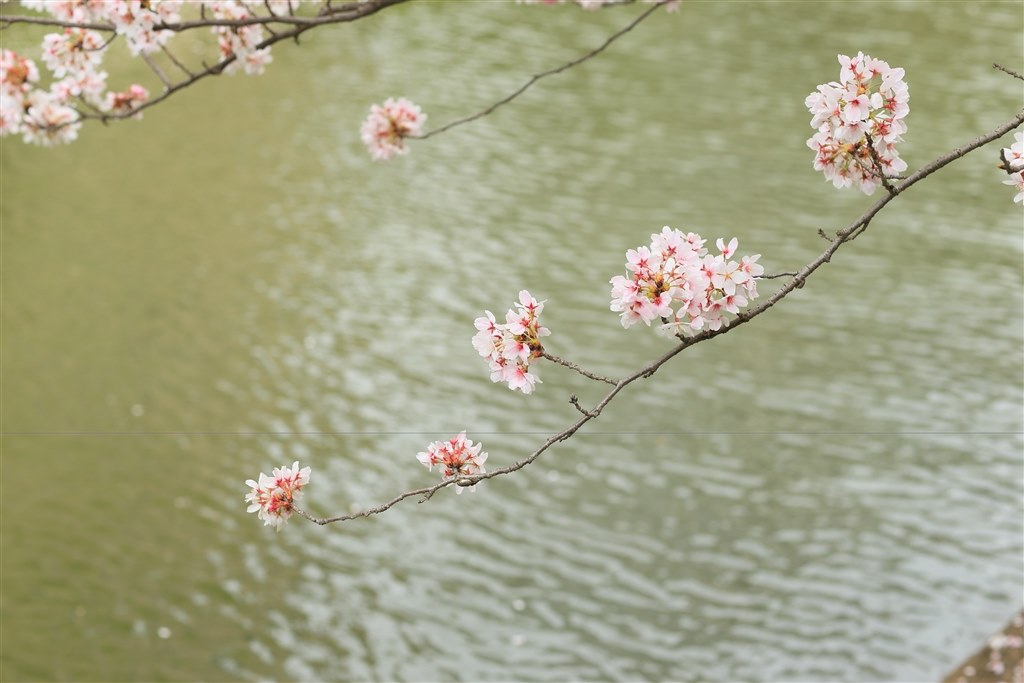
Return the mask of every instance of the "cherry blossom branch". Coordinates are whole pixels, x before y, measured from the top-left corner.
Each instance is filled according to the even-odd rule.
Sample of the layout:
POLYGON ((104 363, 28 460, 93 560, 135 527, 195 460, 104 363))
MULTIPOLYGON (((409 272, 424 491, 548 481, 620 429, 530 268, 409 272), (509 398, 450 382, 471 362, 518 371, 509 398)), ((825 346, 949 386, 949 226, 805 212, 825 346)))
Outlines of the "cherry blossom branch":
MULTIPOLYGON (((833 255, 844 245, 866 230, 872 219, 894 199, 911 187, 959 158, 1001 137, 1024 123, 1024 108, 1010 120, 989 133, 978 137, 927 164, 894 187, 895 191, 880 198, 860 216, 851 223, 834 234, 829 245, 820 255, 793 274, 790 280, 758 306, 739 313, 729 325, 715 330, 707 330, 685 339, 671 349, 626 377, 615 382, 612 389, 590 410, 583 409, 576 396, 570 396, 570 402, 583 415, 564 429, 549 437, 525 458, 506 466, 483 473, 448 478, 432 486, 405 492, 383 504, 354 513, 332 517, 320 518, 296 507, 296 512, 308 520, 320 525, 366 517, 384 512, 409 497, 422 496, 421 502, 427 500, 440 489, 453 485, 468 487, 485 480, 505 475, 522 469, 533 462, 552 446, 570 438, 588 422, 599 417, 606 406, 627 386, 640 379, 649 377, 674 357, 694 345, 725 334, 763 314, 796 289, 801 288, 809 277, 819 268, 830 261, 833 255)), ((549 360, 555 360, 545 353, 549 360)))
POLYGON ((626 26, 610 36, 606 41, 596 48, 578 58, 554 68, 534 75, 522 86, 504 98, 494 103, 485 109, 472 115, 456 120, 438 128, 417 136, 409 136, 413 139, 424 140, 449 130, 453 128, 479 119, 489 115, 502 106, 514 100, 524 93, 537 82, 547 77, 552 76, 572 68, 600 54, 619 38, 631 31, 659 8, 671 0, 659 0, 659 2, 646 10, 626 26))
MULTIPOLYGON (((197 28, 241 28, 246 26, 279 24, 300 27, 310 27, 349 21, 343 17, 361 8, 367 2, 351 2, 334 8, 326 4, 313 16, 299 16, 292 13, 285 15, 276 15, 268 9, 268 15, 254 14, 250 17, 234 19, 222 18, 208 18, 205 12, 205 3, 201 5, 201 18, 197 20, 172 22, 155 22, 151 28, 156 31, 168 30, 179 33, 197 28)), ((0 16, 0 30, 16 24, 29 24, 67 28, 78 28, 105 31, 115 31, 115 25, 105 22, 89 22, 66 20, 53 17, 21 15, 0 16)), ((396 0, 395 4, 411 0, 396 0)))
POLYGON ((582 375, 593 380, 613 385, 617 384, 616 380, 589 372, 573 362, 561 358, 545 351, 540 355, 545 359, 573 370, 582 375))
MULTIPOLYGON (((317 26, 333 23, 351 22, 369 16, 389 7, 411 1, 409 0, 367 0, 363 2, 351 3, 333 9, 330 14, 315 22, 301 22, 293 28, 287 31, 276 33, 258 44, 254 49, 263 49, 284 40, 297 37, 306 31, 317 26)), ((131 118, 140 112, 156 105, 183 89, 206 77, 220 75, 226 67, 237 60, 236 55, 231 55, 210 66, 203 62, 203 71, 193 72, 186 78, 177 82, 172 82, 164 75, 161 79, 165 86, 164 92, 157 96, 137 105, 129 111, 117 113, 89 114, 82 113, 79 120, 96 119, 105 122, 112 120, 131 118)), ((68 122, 54 128, 70 125, 76 122, 68 122)), ((208 25, 215 25, 217 20, 209 20, 208 25)), ((17 17, 6 17, 11 20, 17 17)), ((156 67, 150 62, 156 72, 156 67)))

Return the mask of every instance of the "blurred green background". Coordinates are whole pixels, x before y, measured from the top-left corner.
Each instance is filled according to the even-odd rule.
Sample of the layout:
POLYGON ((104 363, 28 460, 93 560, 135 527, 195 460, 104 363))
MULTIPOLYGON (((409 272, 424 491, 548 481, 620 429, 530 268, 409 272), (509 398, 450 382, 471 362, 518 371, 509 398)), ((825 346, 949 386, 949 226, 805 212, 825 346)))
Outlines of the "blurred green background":
MULTIPOLYGON (((85 126, 74 145, 50 150, 2 142, 2 680, 926 680, 939 678, 1022 603, 1022 219, 998 168, 997 143, 970 155, 902 196, 800 291, 750 326, 686 352, 648 381, 630 387, 596 422, 525 470, 458 498, 444 490, 424 506, 408 502, 376 518, 320 528, 297 519, 277 535, 244 512, 244 480, 296 458, 314 470, 305 505, 317 514, 337 514, 437 480, 414 459, 427 443, 467 429, 497 467, 520 458, 576 417, 569 393, 593 403, 604 391, 561 368, 541 367, 542 385, 529 397, 491 383, 469 340, 483 308, 503 313, 523 287, 547 301, 548 349, 603 374, 623 375, 667 348, 649 329, 623 330, 608 307, 610 278, 623 270, 624 254, 666 224, 710 238, 733 236, 771 272, 796 269, 824 248, 816 230, 842 228, 874 200, 838 190, 813 171, 804 96, 839 73, 836 54, 863 51, 906 69, 912 103, 903 155, 912 169, 1007 120, 1023 105, 1020 83, 990 68, 993 61, 1022 69, 1024 7, 1018 2, 686 2, 679 15, 657 14, 596 59, 539 85, 494 115, 419 144, 392 163, 371 163, 357 133, 371 103, 402 94, 424 107, 430 128, 484 108, 535 74, 589 51, 642 10, 639 6, 602 10, 460 1, 409 3, 355 24, 314 30, 298 45, 280 44, 264 77, 223 77, 195 85, 133 122, 85 126)), ((114 88, 148 76, 121 48, 106 60, 114 88)), ((2 32, 6 48, 39 36, 16 28, 2 32)), ((205 34, 178 49, 211 49, 205 34)))

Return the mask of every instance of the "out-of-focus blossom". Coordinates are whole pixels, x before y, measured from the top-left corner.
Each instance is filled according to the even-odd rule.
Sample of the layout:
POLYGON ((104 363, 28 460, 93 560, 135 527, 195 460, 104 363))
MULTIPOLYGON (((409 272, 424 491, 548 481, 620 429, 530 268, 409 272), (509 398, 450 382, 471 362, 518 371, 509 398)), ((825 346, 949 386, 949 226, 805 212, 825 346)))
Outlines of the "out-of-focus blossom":
POLYGON ((1003 183, 1014 187, 1018 192, 1014 198, 1014 202, 1024 204, 1024 133, 1015 132, 1015 141, 1010 147, 1001 149, 1001 158, 1003 162, 1003 167, 1010 175, 1003 183))
POLYGON ((405 138, 418 136, 422 132, 422 128, 427 116, 421 112, 421 108, 405 98, 389 98, 381 105, 372 105, 370 114, 363 124, 361 130, 361 138, 369 150, 374 160, 386 160, 395 156, 409 153, 405 138))
MULTIPOLYGON (((217 35, 218 45, 222 59, 236 58, 225 67, 225 73, 234 73, 242 69, 247 75, 258 75, 263 73, 265 66, 273 60, 269 47, 257 47, 264 41, 264 32, 259 24, 243 26, 231 27, 213 27, 212 32, 217 35)), ((235 0, 220 0, 207 5, 214 18, 232 20, 247 19, 256 15, 244 4, 235 0)))
POLYGON ((57 79, 69 74, 74 76, 95 71, 102 60, 106 48, 103 36, 97 31, 74 28, 65 28, 63 32, 47 34, 43 39, 42 48, 43 61, 57 79))
POLYGON ((625 267, 629 275, 612 277, 610 310, 620 313, 620 322, 625 329, 641 321, 648 326, 657 319, 661 322, 658 330, 667 335, 693 335, 706 328, 716 330, 729 324, 727 313, 736 314, 758 295, 756 281, 764 270, 757 262, 760 255, 742 257, 739 262, 730 259, 738 248, 738 241, 734 238, 727 243, 722 239, 717 240, 718 254, 712 256, 704 246, 705 240, 695 233, 683 233, 665 226, 661 233, 652 234, 650 245, 627 250, 625 267))
POLYGON ((25 109, 20 128, 25 142, 47 146, 72 142, 76 137, 81 124, 78 113, 72 108, 62 103, 61 99, 55 94, 40 90, 33 90, 26 98, 24 104, 25 109))
POLYGON ((291 467, 284 466, 274 469, 271 476, 260 473, 258 480, 247 480, 246 484, 252 490, 245 496, 245 501, 250 503, 246 512, 256 512, 259 519, 263 520, 265 525, 272 526, 279 531, 294 512, 294 506, 301 497, 303 487, 309 483, 311 471, 310 467, 300 468, 296 460, 291 467))
POLYGON ((871 195, 881 182, 878 166, 887 177, 898 175, 908 167, 895 148, 906 131, 904 119, 909 112, 909 93, 907 84, 903 81, 904 69, 891 67, 885 62, 860 53, 856 57, 838 56, 841 67, 840 81, 822 84, 804 100, 812 116, 811 126, 818 130, 806 143, 815 153, 814 168, 821 171, 838 188, 854 185, 866 194, 871 195), (879 163, 872 158, 872 146, 879 163))
POLYGON ((0 136, 20 132, 23 118, 25 97, 39 80, 39 72, 34 62, 9 49, 1 49, 0 54, 0 136))
MULTIPOLYGON (((481 452, 482 444, 475 444, 467 438, 464 430, 463 432, 447 441, 435 441, 428 446, 426 452, 420 452, 416 458, 425 466, 432 471, 434 465, 438 465, 443 468, 442 474, 443 478, 448 479, 485 473, 484 463, 489 455, 485 452, 481 452)), ((466 487, 456 485, 456 493, 460 495, 465 487, 474 492, 475 485, 466 487)))
POLYGON ((485 311, 485 317, 476 318, 474 325, 478 331, 471 342, 480 355, 488 360, 491 380, 495 382, 507 382, 510 389, 521 391, 525 394, 530 394, 541 380, 531 370, 531 363, 543 355, 544 348, 539 338, 550 335, 550 331, 540 324, 539 317, 546 302, 539 302, 526 290, 521 290, 516 308, 507 310, 504 324, 498 323, 491 311, 485 311))
MULTIPOLYGON (((104 105, 105 110, 115 114, 128 114, 133 112, 143 103, 149 99, 149 93, 145 88, 137 84, 133 84, 125 92, 108 93, 104 105)), ((132 118, 141 119, 143 112, 136 112, 132 118)))

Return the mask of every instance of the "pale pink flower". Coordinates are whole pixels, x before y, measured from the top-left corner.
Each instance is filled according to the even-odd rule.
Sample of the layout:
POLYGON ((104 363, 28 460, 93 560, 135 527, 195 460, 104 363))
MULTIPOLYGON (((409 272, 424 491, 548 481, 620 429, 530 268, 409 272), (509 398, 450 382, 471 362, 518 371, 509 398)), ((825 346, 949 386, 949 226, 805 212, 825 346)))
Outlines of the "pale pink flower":
POLYGON ((730 260, 739 245, 734 237, 727 244, 723 238, 716 241, 720 254, 712 257, 703 247, 705 240, 695 233, 684 234, 666 226, 660 234, 652 234, 650 246, 627 251, 626 276, 615 276, 609 281, 612 286, 610 310, 620 313, 620 321, 625 329, 639 322, 650 326, 656 319, 661 321, 659 332, 670 335, 692 335, 703 329, 718 329, 729 322, 722 312, 736 314, 751 300, 757 297, 756 278, 764 272, 756 262, 759 256, 745 256, 738 262, 730 260))
POLYGON ((311 471, 310 467, 300 468, 296 460, 291 467, 284 466, 274 469, 271 476, 260 473, 258 480, 247 480, 245 484, 252 489, 245 497, 245 501, 250 503, 246 512, 256 512, 259 519, 263 520, 265 525, 273 526, 279 531, 294 512, 294 505, 301 497, 303 487, 309 483, 311 471))
MULTIPOLYGON (((149 93, 145 88, 137 84, 133 84, 125 92, 108 93, 104 105, 104 109, 116 114, 128 114, 133 112, 143 103, 149 99, 149 93)), ((141 119, 143 112, 136 112, 132 118, 141 119)))
POLYGON ((97 31, 73 28, 66 28, 60 33, 53 33, 45 35, 42 45, 44 62, 57 79, 69 74, 76 75, 95 71, 102 60, 106 48, 103 36, 97 31))
POLYGON ((30 91, 35 83, 39 80, 39 72, 34 62, 30 59, 22 57, 17 53, 8 49, 2 49, 0 53, 0 95, 15 102, 20 106, 24 95, 30 91))
POLYGON ((906 169, 906 163, 900 158, 896 147, 906 129, 904 119, 909 112, 909 93, 902 68, 891 68, 886 62, 860 53, 853 57, 839 55, 840 81, 820 85, 804 101, 812 116, 811 126, 818 130, 806 143, 815 152, 814 167, 838 188, 854 186, 870 196, 881 183, 878 166, 872 156, 868 141, 869 135, 883 173, 888 177, 897 175, 906 169))
POLYGON ((25 109, 20 128, 25 142, 49 146, 68 143, 76 139, 81 123, 78 112, 74 109, 63 104, 57 96, 46 91, 34 90, 26 98, 25 109))
POLYGON ((543 310, 545 302, 536 300, 527 290, 522 290, 514 309, 507 310, 504 324, 497 323, 494 315, 489 311, 485 311, 486 317, 477 318, 474 322, 477 332, 472 341, 474 347, 482 357, 487 358, 492 382, 506 382, 512 390, 521 390, 524 394, 531 393, 540 379, 530 371, 531 364, 543 355, 544 350, 540 338, 550 335, 550 330, 540 324, 539 316, 543 310))
POLYGON ((1009 148, 1002 148, 1002 157, 1009 166, 1006 170, 1009 172, 1024 169, 1024 133, 1020 132, 1014 133, 1015 141, 1009 148))
MULTIPOLYGON (((442 478, 447 479, 471 476, 486 473, 484 463, 489 455, 485 452, 481 452, 482 444, 474 445, 473 441, 466 438, 465 431, 447 441, 436 441, 427 446, 427 450, 417 454, 417 459, 432 472, 434 464, 442 467, 442 478)), ((465 487, 475 492, 475 484, 467 487, 456 485, 456 493, 460 495, 465 487)))
POLYGON ((387 160, 396 155, 408 154, 405 138, 419 136, 427 116, 423 114, 419 106, 404 98, 388 98, 382 105, 372 104, 370 114, 363 124, 361 130, 361 138, 369 150, 374 160, 387 160))

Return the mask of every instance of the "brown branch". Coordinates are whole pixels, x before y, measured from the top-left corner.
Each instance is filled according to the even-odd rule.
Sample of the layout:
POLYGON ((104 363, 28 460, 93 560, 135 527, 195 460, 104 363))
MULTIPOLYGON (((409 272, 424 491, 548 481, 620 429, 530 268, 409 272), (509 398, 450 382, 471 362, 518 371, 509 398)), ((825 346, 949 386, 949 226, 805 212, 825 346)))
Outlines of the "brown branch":
POLYGON ((563 359, 543 351, 541 357, 575 371, 580 374, 593 380, 613 385, 617 384, 616 380, 592 373, 584 369, 575 363, 563 359))
POLYGON ((504 98, 494 103, 485 109, 472 115, 454 121, 419 136, 410 136, 410 139, 424 140, 449 130, 457 126, 465 124, 487 116, 502 106, 512 101, 521 95, 533 85, 544 78, 560 73, 578 65, 600 54, 619 38, 628 33, 669 0, 661 0, 644 12, 626 26, 610 36, 603 44, 578 58, 546 71, 534 75, 522 86, 504 98))
POLYGON ((641 378, 648 377, 680 353, 693 345, 722 335, 752 320, 768 310, 796 289, 800 288, 815 271, 830 260, 837 250, 863 232, 876 215, 901 193, 950 163, 972 151, 1001 137, 1024 123, 1024 108, 1013 119, 994 130, 971 141, 936 159, 909 176, 897 188, 897 194, 888 194, 880 198, 859 217, 836 234, 822 254, 804 266, 784 285, 756 307, 740 313, 729 325, 716 330, 707 330, 684 340, 662 355, 618 382, 592 410, 586 411, 574 402, 582 416, 563 430, 549 437, 528 456, 512 464, 485 473, 444 480, 432 486, 406 492, 381 505, 351 514, 325 518, 319 518, 296 508, 297 513, 309 520, 320 525, 374 515, 386 511, 407 498, 422 495, 428 498, 437 491, 450 485, 471 486, 479 482, 520 470, 533 462, 556 443, 569 439, 588 422, 599 417, 603 410, 625 387, 641 378))
MULTIPOLYGON (((392 6, 404 3, 411 0, 369 0, 365 2, 349 4, 339 8, 324 21, 320 23, 297 26, 287 31, 276 34, 258 44, 254 49, 261 49, 298 35, 310 29, 323 24, 350 22, 360 19, 392 6)), ((204 62, 202 71, 194 73, 184 80, 168 84, 165 80, 165 89, 162 94, 143 103, 128 112, 100 116, 84 114, 75 122, 88 119, 97 119, 105 121, 129 118, 142 111, 158 104, 179 91, 207 77, 219 75, 226 67, 237 59, 233 54, 212 65, 208 65, 204 62)))
POLYGON ((578 397, 573 393, 570 397, 570 402, 578 411, 584 415, 592 417, 597 417, 592 411, 585 410, 580 403, 578 397))
POLYGON ((1001 65, 997 63, 993 63, 993 68, 1000 70, 1020 80, 1024 81, 1024 76, 1017 72, 1013 70, 1001 65))
POLYGON ((15 24, 30 24, 59 27, 72 28, 79 28, 103 31, 115 31, 114 24, 104 23, 82 22, 62 20, 56 18, 18 15, 8 15, 0 17, 0 30, 5 29, 15 24))
POLYGON ((870 134, 865 133, 868 151, 873 162, 875 172, 877 173, 883 186, 890 195, 898 194, 899 191, 891 184, 885 173, 885 170, 881 160, 874 146, 874 142, 870 134))
POLYGON ((139 54, 142 58, 165 86, 165 92, 170 90, 173 86, 172 82, 158 65, 153 60, 149 55, 144 52, 139 54))
POLYGON ((171 53, 165 45, 160 45, 161 49, 171 62, 187 75, 193 78, 196 74, 188 68, 171 53))

